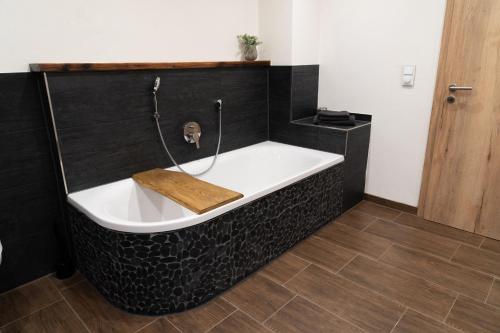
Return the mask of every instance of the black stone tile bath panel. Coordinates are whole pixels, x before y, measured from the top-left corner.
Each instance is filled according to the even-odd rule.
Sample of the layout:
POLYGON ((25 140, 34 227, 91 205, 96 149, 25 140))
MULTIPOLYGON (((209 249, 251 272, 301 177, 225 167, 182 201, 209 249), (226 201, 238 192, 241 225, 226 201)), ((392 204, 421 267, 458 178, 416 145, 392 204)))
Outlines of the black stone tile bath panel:
POLYGON ((49 273, 53 271, 58 257, 58 250, 54 232, 55 225, 59 217, 55 177, 50 153, 49 140, 41 104, 36 75, 29 73, 0 74, 0 239, 3 245, 3 260, 0 266, 0 293, 49 273))
POLYGON ((131 313, 157 315, 182 311, 200 305, 222 292, 287 250, 341 213, 342 195, 343 164, 339 164, 203 223, 179 230, 149 234, 139 234, 119 232, 103 228, 70 206, 70 216, 79 269, 104 296, 107 300, 118 307, 131 313))
POLYGON ((48 79, 58 134, 61 145, 62 156, 69 193, 129 177, 134 173, 157 167, 168 167, 172 166, 161 145, 153 118, 152 87, 155 77, 160 75, 161 83, 158 98, 161 126, 170 149, 178 162, 182 163, 214 155, 218 137, 218 115, 214 106, 215 99, 223 98, 223 132, 221 153, 268 140, 268 68, 224 68, 211 69, 105 72, 48 73, 48 79), (201 146, 199 150, 184 141, 182 127, 186 121, 198 121, 202 127, 201 146))

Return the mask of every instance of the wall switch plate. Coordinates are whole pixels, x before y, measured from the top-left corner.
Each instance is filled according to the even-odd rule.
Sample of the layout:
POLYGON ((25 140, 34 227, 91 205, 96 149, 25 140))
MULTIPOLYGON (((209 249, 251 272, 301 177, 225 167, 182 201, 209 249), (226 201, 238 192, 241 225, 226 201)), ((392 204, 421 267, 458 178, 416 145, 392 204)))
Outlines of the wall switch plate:
POLYGON ((406 65, 402 67, 401 85, 404 87, 413 87, 414 85, 415 78, 416 66, 414 65, 406 65))

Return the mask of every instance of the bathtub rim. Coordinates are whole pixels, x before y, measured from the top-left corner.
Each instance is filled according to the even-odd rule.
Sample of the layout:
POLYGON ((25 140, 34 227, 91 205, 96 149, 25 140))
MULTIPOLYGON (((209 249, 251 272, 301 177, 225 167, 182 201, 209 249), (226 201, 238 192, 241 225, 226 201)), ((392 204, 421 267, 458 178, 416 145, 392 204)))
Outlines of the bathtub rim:
MULTIPOLYGON (((107 214, 106 216, 99 216, 74 197, 83 192, 111 186, 121 182, 134 181, 130 178, 121 180, 79 191, 67 194, 67 203, 77 210, 102 227, 120 232, 143 234, 159 233, 184 229, 210 220, 267 195, 273 192, 291 185, 322 171, 344 162, 344 156, 342 155, 267 140, 263 142, 223 153, 228 154, 237 151, 265 144, 275 144, 292 147, 302 150, 317 152, 324 156, 330 157, 330 159, 326 159, 302 172, 289 177, 275 184, 250 195, 246 195, 242 198, 200 215, 195 214, 175 219, 156 222, 145 222, 124 220, 107 214)), ((211 158, 210 156, 202 159, 182 164, 184 165, 211 158)))

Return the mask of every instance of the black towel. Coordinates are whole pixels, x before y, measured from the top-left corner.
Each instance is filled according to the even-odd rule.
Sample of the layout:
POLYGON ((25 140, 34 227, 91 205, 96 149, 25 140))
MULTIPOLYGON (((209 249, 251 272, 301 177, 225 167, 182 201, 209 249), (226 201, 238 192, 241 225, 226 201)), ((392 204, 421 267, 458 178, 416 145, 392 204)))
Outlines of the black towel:
POLYGON ((331 119, 333 118, 327 119, 321 119, 320 120, 319 115, 316 115, 313 120, 314 124, 318 125, 333 126, 355 126, 356 124, 355 120, 355 116, 351 115, 346 119, 331 119))
POLYGON ((323 110, 319 110, 317 114, 318 119, 323 120, 337 120, 341 121, 342 120, 346 121, 351 119, 350 118, 351 116, 349 112, 345 111, 337 111, 323 110))

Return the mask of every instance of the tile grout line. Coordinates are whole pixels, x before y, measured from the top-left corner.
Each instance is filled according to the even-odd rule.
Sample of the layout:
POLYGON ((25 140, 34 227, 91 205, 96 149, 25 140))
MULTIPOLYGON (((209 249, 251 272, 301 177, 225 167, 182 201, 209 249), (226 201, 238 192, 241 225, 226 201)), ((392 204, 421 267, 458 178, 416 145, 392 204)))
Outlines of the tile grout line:
POLYGON ((401 212, 395 217, 391 220, 391 221, 395 222, 398 218, 402 216, 404 213, 403 211, 399 211, 401 212))
MULTIPOLYGON (((304 295, 294 291, 284 284, 281 286, 295 295, 294 297, 299 296, 303 298, 309 302, 315 305, 321 309, 334 316, 360 329, 361 331, 366 332, 366 330, 360 327, 360 326, 346 318, 340 315, 333 312, 328 309, 317 303, 313 300, 304 295)), ((295 276, 297 276, 302 272, 308 267, 314 265, 320 268, 320 269, 324 269, 323 268, 312 263, 309 264, 309 265, 300 272, 296 274, 286 282, 284 283, 287 283, 292 280, 295 276)), ((337 275, 331 271, 325 270, 328 272, 333 275, 337 275)), ((247 313, 240 309, 243 313, 247 314, 247 313)), ((250 316, 251 318, 255 320, 256 319, 250 316)), ((386 298, 388 297, 384 296, 382 297, 386 298)))
MULTIPOLYGON (((437 320, 436 318, 429 314, 424 314, 426 313, 420 311, 409 305, 405 304, 398 300, 382 293, 369 287, 363 285, 339 274, 334 274, 339 277, 344 279, 354 284, 372 292, 384 298, 405 308, 410 308, 414 311, 418 313, 427 317, 433 318, 437 320)), ((464 295, 460 293, 440 285, 436 283, 420 277, 412 273, 408 272, 386 263, 381 263, 395 268, 396 269, 408 274, 413 277, 418 278, 426 282, 445 290, 455 294, 455 298, 458 298, 459 295, 464 295)), ((473 299, 475 298, 470 298, 473 299)))
MULTIPOLYGON (((62 299, 70 309, 75 315, 77 318, 82 324, 85 329, 90 333, 92 332, 90 329, 73 307, 70 303, 66 298, 62 292, 56 287, 52 281, 49 282, 56 288, 62 299)), ((82 283, 85 281, 81 281, 77 283, 75 285, 82 283)))
MULTIPOLYGON (((443 238, 450 241, 457 243, 461 245, 472 247, 476 249, 480 249, 484 251, 485 249, 480 248, 479 245, 475 245, 453 238, 440 234, 408 225, 400 223, 394 220, 387 220, 379 218, 377 218, 377 219, 388 222, 403 227, 408 228, 412 230, 416 230, 422 232, 443 238)), ((437 225, 442 225, 438 223, 426 220, 424 220, 430 223, 433 223, 437 225)), ((455 230, 466 232, 465 233, 470 233, 459 229, 455 230)), ((484 237, 482 241, 483 243, 484 239, 484 237)))
MULTIPOLYGON (((428 255, 437 259, 442 260, 458 267, 472 271, 487 277, 491 277, 493 281, 492 285, 484 303, 490 305, 485 303, 488 298, 495 281, 498 277, 494 274, 482 271, 469 266, 464 265, 460 263, 451 261, 451 260, 462 246, 469 246, 476 249, 478 247, 451 238, 409 226, 399 224, 395 221, 387 221, 403 227, 412 229, 434 235, 436 235, 454 242, 458 245, 450 258, 441 257, 423 250, 416 249, 405 244, 399 243, 395 243, 391 239, 392 245, 385 250, 375 261, 390 265, 391 266, 406 273, 410 274, 427 282, 450 291, 458 295, 463 295, 462 293, 448 288, 440 284, 401 269, 395 266, 379 261, 380 258, 391 248, 395 245, 401 246, 401 247, 416 251, 421 254, 428 255)), ((374 259, 361 253, 357 254, 372 260, 374 259)), ((395 219, 404 213, 402 211, 395 219)), ((324 270, 332 272, 329 268, 324 270)), ((369 225, 362 230, 361 232, 369 227, 369 225)), ((487 239, 483 238, 482 243, 487 239)), ((338 245, 342 248, 344 246, 338 245)), ((318 266, 322 269, 324 267, 318 266)), ((374 223, 374 220, 370 225, 374 223)), ((387 240, 387 238, 381 237, 387 240)), ((494 253, 494 251, 488 251, 494 253)), ((363 212, 361 213, 368 214, 363 212)), ((482 249, 480 250, 487 251, 482 249)))
MULTIPOLYGON (((460 292, 453 290, 438 283, 427 279, 427 278, 422 277, 415 274, 407 271, 388 263, 382 262, 380 262, 377 260, 370 259, 381 264, 382 265, 386 265, 411 276, 426 282, 432 285, 433 286, 438 287, 438 289, 443 289, 456 295, 462 294, 460 292)), ((348 278, 342 276, 342 275, 338 275, 352 282, 357 284, 356 282, 348 278)), ((373 289, 365 287, 366 288, 373 291, 373 289)), ((403 304, 404 306, 409 307, 408 305, 403 304)), ((431 315, 426 315, 429 316, 431 315)))
POLYGON ((487 238, 483 236, 483 238, 481 242, 477 247, 478 248, 482 249, 481 248, 484 243, 485 243, 486 239, 487 238))
POLYGON ((397 327, 399 323, 408 311, 409 309, 407 306, 406 308, 401 315, 393 327, 390 331, 389 333, 393 333, 396 328, 397 327))
POLYGON ((160 320, 163 317, 159 317, 155 319, 151 322, 146 324, 138 329, 133 332, 136 333, 142 330, 156 322, 160 320))
POLYGON ((488 304, 489 306, 488 300, 491 293, 496 280, 494 277, 491 285, 486 295, 485 299, 483 303, 488 304))
POLYGON ((375 260, 375 261, 380 262, 381 262, 380 260, 389 250, 393 248, 395 244, 393 243, 395 242, 390 241, 391 243, 375 260))
MULTIPOLYGON (((362 253, 355 250, 350 249, 327 240, 319 237, 317 236, 313 236, 335 246, 347 251, 354 253, 354 257, 348 260, 348 262, 342 265, 340 268, 341 269, 345 268, 348 264, 358 256, 366 258, 366 259, 375 260, 374 258, 362 253)), ((336 271, 331 268, 318 263, 316 263, 310 262, 311 265, 314 265, 332 274, 336 274, 339 270, 336 271)), ((299 258, 305 260, 301 256, 296 256, 299 258)))
MULTIPOLYGON (((461 267, 472 270, 474 271, 493 278, 500 278, 500 275, 495 275, 495 274, 480 270, 470 266, 457 262, 453 261, 449 258, 440 256, 430 252, 420 249, 418 249, 406 244, 398 242, 393 242, 395 245, 407 248, 418 252, 427 255, 440 259, 461 267)), ((439 236, 448 240, 456 242, 459 246, 456 250, 457 252, 460 247, 470 247, 474 249, 478 249, 475 246, 457 241, 444 236, 439 235, 429 232, 415 228, 403 225, 400 225, 403 227, 439 236)), ((490 252, 499 255, 498 253, 482 249, 479 250, 490 252)), ((392 241, 390 239, 374 234, 375 235, 383 238, 387 240, 392 241)), ((360 254, 368 258, 371 258, 367 256, 362 254, 360 254)), ((400 224, 394 223, 398 225, 400 224)))
POLYGON ((445 317, 443 318, 442 323, 446 324, 447 326, 446 321, 448 318, 460 295, 461 294, 457 294, 457 295, 450 308, 445 317))
MULTIPOLYGON (((463 296, 472 299, 490 306, 493 306, 486 302, 490 294, 496 278, 495 276, 492 276, 483 272, 472 269, 466 266, 459 265, 457 264, 456 266, 473 271, 488 277, 492 277, 493 281, 486 296, 486 299, 482 301, 477 298, 469 296, 460 291, 457 291, 449 288, 438 283, 419 276, 415 274, 402 269, 389 263, 384 262, 380 260, 380 263, 390 266, 413 276, 414 277, 421 279, 433 285, 437 286, 453 293, 457 294, 456 299, 459 296, 463 296)), ((425 316, 430 317, 430 315, 421 312, 415 309, 410 307, 413 310, 425 316)), ((363 286, 345 277, 341 276, 346 279, 361 286, 363 286)), ((433 257, 446 261, 442 258, 434 256, 433 257)), ((415 250, 421 253, 426 254, 426 252, 415 250)), ((373 289, 365 287, 366 288, 373 291, 373 289)), ((409 247, 401 246, 405 248, 409 247)), ((451 264, 455 264, 453 261, 451 264)), ((389 299, 393 300, 392 298, 389 299)))
POLYGON ((160 318, 163 318, 169 323, 176 329, 181 333, 183 333, 183 330, 181 329, 172 322, 168 317, 168 315, 164 315, 164 316, 160 318))
POLYGON ((357 253, 353 256, 354 257, 349 260, 336 271, 332 274, 336 274, 338 273, 344 269, 346 267, 358 257, 362 254, 357 253))
POLYGON ((363 228, 359 231, 362 232, 367 232, 365 231, 379 219, 375 217, 373 217, 374 219, 363 228))
POLYGON ((63 286, 65 287, 59 288, 58 288, 61 292, 73 287, 82 282, 86 280, 84 279, 77 281, 68 285, 63 286))
MULTIPOLYGON (((480 248, 475 248, 480 250, 483 251, 488 252, 488 253, 496 255, 500 255, 500 252, 499 252, 495 250, 487 249, 488 248, 478 247, 480 248)), ((498 242, 500 242, 499 240, 498 242)))
MULTIPOLYGON (((239 311, 243 313, 249 317, 253 320, 260 324, 262 324, 258 320, 248 313, 240 308, 240 307, 230 301, 222 295, 219 297, 231 305, 237 310, 230 314, 233 314, 234 312, 239 311)), ((226 317, 224 320, 227 319, 226 317)), ((210 328, 213 329, 213 328, 214 327, 210 328)))
MULTIPOLYGON (((345 245, 341 243, 319 235, 314 234, 309 237, 314 237, 331 244, 335 246, 335 247, 339 247, 347 251, 352 252, 356 255, 364 257, 373 260, 378 260, 378 257, 373 257, 360 251, 356 249, 346 247, 345 245)), ((381 236, 368 232, 351 227, 347 225, 343 225, 354 230, 352 232, 364 234, 371 237, 375 237, 379 238, 384 241, 391 243, 388 248, 384 249, 383 254, 393 245, 395 244, 393 241, 381 236)), ((333 272, 329 267, 324 269, 333 272)), ((296 255, 298 258, 308 261, 301 257, 296 255)), ((320 266, 319 263, 315 265, 320 266)), ((310 263, 314 264, 313 262, 310 263)))
POLYGON ((280 311, 286 306, 294 300, 298 295, 297 293, 294 293, 294 296, 284 304, 277 309, 277 310, 272 313, 263 321, 262 320, 262 325, 266 326, 266 322, 270 319, 280 311))
MULTIPOLYGON (((307 301, 333 316, 342 320, 358 328, 364 332, 366 332, 366 330, 360 327, 360 326, 346 318, 339 314, 333 312, 311 299, 305 295, 296 292, 296 296, 303 298, 307 301)), ((286 286, 284 286, 288 291, 294 292, 286 286)))
POLYGON ((410 307, 405 304, 393 298, 383 294, 381 292, 374 290, 347 278, 339 274, 333 274, 353 284, 369 291, 381 297, 404 308, 410 307))
POLYGON ((398 243, 394 243, 393 245, 405 248, 406 249, 417 252, 421 254, 433 257, 433 258, 441 260, 451 264, 462 268, 465 269, 473 271, 482 275, 490 277, 494 279, 498 279, 499 277, 491 273, 490 273, 476 269, 470 266, 468 266, 458 262, 452 261, 444 257, 441 257, 435 254, 430 253, 423 250, 414 248, 405 244, 398 243))
MULTIPOLYGON (((406 310, 409 309, 425 317, 438 321, 435 317, 424 313, 393 298, 383 294, 377 291, 362 285, 356 282, 342 276, 332 271, 312 263, 311 265, 314 265, 330 273, 348 281, 381 297, 391 302, 400 306, 406 310)), ((305 295, 296 292, 292 290, 287 286, 283 284, 283 287, 299 296, 303 298, 327 312, 355 326, 363 331, 366 331, 348 319, 341 315, 333 312, 322 306, 311 299, 305 295)), ((453 291, 452 292, 456 294, 456 298, 463 294, 453 291)), ((356 256, 363 256, 365 255, 359 254, 356 256)), ((433 284, 433 283, 424 279, 424 280, 433 284)), ((240 311, 245 312, 240 309, 240 311)), ((367 258, 374 260, 368 257, 367 258)), ((444 288, 448 290, 450 289, 444 288)))
POLYGON ((2 293, 0 293, 0 297, 1 297, 10 293, 18 290, 25 287, 29 286, 46 278, 49 280, 50 280, 50 276, 54 273, 50 273, 46 275, 45 275, 34 280, 21 285, 14 288, 10 290, 8 290, 2 293))
POLYGON ((23 320, 36 313, 46 309, 47 308, 59 302, 61 302, 65 300, 60 298, 56 300, 49 303, 44 306, 37 309, 27 314, 8 322, 2 326, 0 326, 0 329, 3 329, 9 325, 10 325, 19 321, 23 320))
MULTIPOLYGON (((341 278, 354 284, 385 299, 388 301, 398 305, 405 309, 410 307, 414 311, 424 316, 428 317, 433 318, 433 317, 427 314, 427 315, 413 308, 408 306, 393 298, 383 294, 370 288, 368 288, 358 283, 344 277, 330 270, 326 269, 321 266, 316 265, 312 264, 321 269, 326 271, 331 274, 341 278)), ((364 331, 366 331, 348 319, 341 315, 333 312, 322 306, 311 299, 305 295, 296 292, 292 290, 287 286, 283 284, 283 287, 299 296, 305 299, 315 305, 331 314, 359 328, 364 331)), ((363 256, 362 254, 358 254, 357 256, 363 256)), ((351 261, 355 259, 353 258, 351 261)))
POLYGON ((203 332, 206 333, 208 332, 223 322, 232 315, 239 310, 238 309, 237 307, 233 307, 236 308, 227 315, 227 316, 222 319, 218 321, 213 325, 211 326, 203 332))
MULTIPOLYGON (((453 258, 446 260, 447 261, 452 264, 474 271, 481 274, 486 275, 493 278, 494 279, 499 279, 500 277, 500 275, 496 275, 496 274, 480 270, 476 268, 456 261, 452 261, 453 258)), ((467 245, 461 245, 464 246, 469 246, 467 245)))
MULTIPOLYGON (((340 276, 342 278, 346 279, 351 282, 376 294, 390 301, 391 302, 401 306, 405 309, 404 313, 405 312, 410 309, 415 312, 427 318, 429 318, 438 322, 440 321, 437 318, 432 316, 414 308, 415 307, 408 306, 393 298, 373 290, 357 283, 344 277, 340 276)), ((456 299, 463 294, 457 293, 456 293, 456 299)), ((450 309, 450 311, 454 304, 455 303, 453 303, 450 309)), ((447 327, 449 325, 445 323, 447 327)))
POLYGON ((312 265, 312 263, 308 262, 308 265, 307 265, 302 269, 298 271, 298 272, 294 274, 288 279, 285 282, 281 283, 279 284, 283 286, 297 276, 301 273, 305 271, 306 269, 312 265))
POLYGON ((446 258, 447 261, 452 262, 452 260, 455 256, 462 245, 460 244, 458 244, 458 245, 449 258, 446 258))

